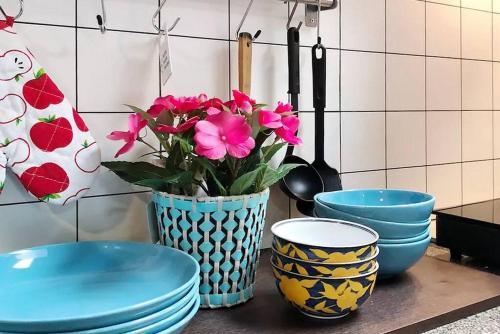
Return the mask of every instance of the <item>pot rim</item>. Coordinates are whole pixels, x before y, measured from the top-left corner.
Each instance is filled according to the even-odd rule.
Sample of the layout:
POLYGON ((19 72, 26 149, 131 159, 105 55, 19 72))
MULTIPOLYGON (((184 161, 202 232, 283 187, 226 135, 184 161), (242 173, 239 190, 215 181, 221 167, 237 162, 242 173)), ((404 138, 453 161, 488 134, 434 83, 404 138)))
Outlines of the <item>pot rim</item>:
POLYGON ((213 196, 215 197, 207 196, 199 196, 201 197, 172 194, 164 192, 152 190, 153 194, 159 195, 165 197, 172 197, 178 199, 189 201, 205 202, 228 201, 232 201, 250 197, 260 197, 269 193, 271 191, 267 188, 261 192, 255 193, 242 195, 220 196, 213 196))

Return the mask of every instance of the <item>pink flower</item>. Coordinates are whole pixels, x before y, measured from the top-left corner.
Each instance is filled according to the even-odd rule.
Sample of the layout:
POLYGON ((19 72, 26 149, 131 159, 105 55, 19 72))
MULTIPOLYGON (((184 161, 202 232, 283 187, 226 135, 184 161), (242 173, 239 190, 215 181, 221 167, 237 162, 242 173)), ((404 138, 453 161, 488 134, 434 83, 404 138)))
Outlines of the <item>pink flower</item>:
POLYGON ((195 127, 196 133, 194 137, 196 144, 195 151, 198 155, 206 157, 212 160, 222 159, 226 154, 238 158, 243 158, 249 155, 251 151, 255 146, 255 141, 251 136, 252 130, 250 126, 246 121, 244 116, 236 115, 226 112, 222 112, 215 115, 209 116, 204 120, 197 123, 195 127))
POLYGON ((275 113, 281 114, 283 113, 292 112, 293 106, 290 104, 285 104, 281 102, 279 102, 277 108, 275 109, 275 113))
POLYGON ((165 97, 159 97, 155 100, 153 105, 151 106, 147 112, 149 114, 153 117, 155 118, 157 117, 165 110, 173 111, 176 108, 177 102, 174 96, 169 95, 165 97))
POLYGON ((253 111, 253 107, 256 103, 256 101, 252 99, 247 95, 244 93, 237 90, 233 90, 233 95, 234 99, 232 105, 231 104, 231 109, 233 113, 235 112, 237 108, 246 113, 250 113, 253 111))
POLYGON ((209 107, 207 110, 207 114, 210 115, 216 115, 222 112, 222 110, 212 107, 209 107))
POLYGON ((155 131, 173 134, 176 134, 184 132, 190 129, 198 122, 199 118, 198 116, 195 116, 180 124, 177 127, 173 126, 166 125, 162 125, 156 128, 155 131))
POLYGON ((288 116, 281 119, 282 127, 276 129, 275 132, 277 135, 287 142, 293 145, 297 145, 302 143, 302 140, 296 136, 300 123, 299 117, 295 116, 288 116))
POLYGON ((280 114, 267 110, 262 109, 259 113, 259 123, 260 125, 268 128, 275 129, 282 127, 282 117, 280 114))
POLYGON ((177 115, 182 114, 188 113, 195 110, 202 109, 204 104, 208 101, 206 94, 201 94, 196 97, 182 97, 176 98, 170 95, 164 97, 160 97, 155 100, 153 106, 151 106, 147 112, 153 117, 158 117, 162 111, 167 110, 172 112, 177 115))
POLYGON ((291 144, 296 145, 302 143, 301 139, 295 135, 300 125, 300 121, 298 117, 293 115, 291 116, 283 116, 277 111, 281 111, 281 113, 289 112, 287 105, 280 104, 275 112, 267 110, 261 110, 259 113, 259 124, 264 127, 275 129, 275 133, 281 138, 287 142, 291 144))
POLYGON ((129 116, 128 123, 129 131, 115 131, 106 137, 111 140, 125 140, 125 145, 116 153, 115 158, 131 150, 135 142, 139 136, 139 132, 147 125, 148 121, 142 119, 141 115, 137 114, 133 114, 129 116))
POLYGON ((214 108, 221 109, 223 104, 223 101, 218 98, 213 98, 203 103, 203 109, 207 110, 207 109, 212 107, 214 108))

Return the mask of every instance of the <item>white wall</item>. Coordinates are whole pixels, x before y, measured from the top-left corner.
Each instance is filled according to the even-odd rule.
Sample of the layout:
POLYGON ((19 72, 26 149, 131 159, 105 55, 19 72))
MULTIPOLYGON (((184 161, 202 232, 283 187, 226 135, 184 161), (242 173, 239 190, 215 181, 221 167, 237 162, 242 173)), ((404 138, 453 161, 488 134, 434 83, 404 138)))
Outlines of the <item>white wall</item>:
MULTIPOLYGON (((341 0, 341 8, 323 13, 321 24, 324 44, 328 47, 327 161, 341 171, 345 188, 370 187, 406 188, 427 191, 436 195, 438 208, 500 197, 500 131, 500 0, 436 0, 429 2, 414 0, 341 0)), ((103 35, 97 30, 95 16, 100 10, 100 0, 25 0, 25 13, 16 27, 26 38, 32 51, 79 110, 101 146, 104 160, 111 160, 120 143, 107 141, 104 136, 112 130, 126 127, 127 112, 124 103, 147 107, 160 92, 157 39, 150 21, 159 0, 106 0, 109 32, 103 35)), ((76 240, 117 239, 147 240, 145 205, 150 195, 143 189, 125 184, 107 171, 103 171, 98 183, 78 204, 61 208, 35 202, 11 176, 0 199, 0 252, 41 244, 76 240)), ((178 16, 182 18, 171 39, 174 67, 174 74, 163 94, 190 95, 203 92, 229 99, 230 88, 237 86, 237 48, 235 30, 248 0, 169 0, 163 17, 170 23, 178 16)), ((273 103, 287 98, 286 5, 276 0, 257 0, 243 29, 253 32, 262 28, 262 36, 255 42, 253 94, 258 101, 273 103)), ((306 143, 296 151, 309 160, 313 160, 313 113, 309 46, 315 43, 315 30, 303 27, 302 32, 302 135, 306 143)), ((274 190, 267 225, 296 213, 279 190, 274 190)), ((1 3, 10 12, 17 12, 18 0, 6 0, 1 3)), ((125 159, 134 160, 148 150, 137 146, 125 159)))

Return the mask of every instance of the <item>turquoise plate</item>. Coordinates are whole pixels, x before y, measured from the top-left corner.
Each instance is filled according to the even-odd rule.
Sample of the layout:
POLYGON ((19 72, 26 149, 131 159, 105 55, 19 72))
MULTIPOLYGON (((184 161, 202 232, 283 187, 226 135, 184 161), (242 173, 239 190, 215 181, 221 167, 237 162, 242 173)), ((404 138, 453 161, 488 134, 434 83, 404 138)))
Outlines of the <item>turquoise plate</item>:
POLYGON ((146 317, 178 302, 195 283, 199 278, 199 265, 192 257, 178 250, 157 245, 115 241, 111 242, 88 242, 54 245, 29 249, 0 255, 0 315, 0 332, 23 332, 40 333, 81 331, 115 325, 146 317))
POLYGON ((189 322, 195 315, 199 309, 200 303, 200 298, 199 293, 184 307, 176 314, 164 320, 138 330, 137 331, 127 332, 129 334, 174 334, 181 333, 183 329, 187 326, 189 322))

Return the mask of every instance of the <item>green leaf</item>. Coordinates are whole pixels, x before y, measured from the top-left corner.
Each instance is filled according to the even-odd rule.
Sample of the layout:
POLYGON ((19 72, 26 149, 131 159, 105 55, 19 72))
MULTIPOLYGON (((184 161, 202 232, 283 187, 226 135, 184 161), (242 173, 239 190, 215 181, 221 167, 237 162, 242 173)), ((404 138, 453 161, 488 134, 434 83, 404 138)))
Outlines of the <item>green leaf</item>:
POLYGON ((271 186, 277 182, 289 173, 293 169, 300 166, 300 164, 286 164, 281 166, 276 170, 271 168, 267 168, 261 182, 256 186, 256 192, 262 191, 271 186))
POLYGON ((56 116, 54 115, 49 115, 49 117, 39 118, 38 120, 45 123, 52 123, 56 118, 56 116))
POLYGON ((22 121, 20 118, 17 118, 15 122, 16 126, 20 124, 22 121))
POLYGON ((267 163, 268 162, 274 157, 274 155, 278 153, 281 149, 287 145, 287 143, 277 143, 269 146, 263 147, 262 146, 262 151, 264 159, 262 160, 267 163))
POLYGON ((263 166, 261 166, 258 168, 237 178, 232 185, 230 189, 230 194, 233 195, 241 195, 243 194, 250 188, 254 185, 259 174, 260 173, 261 173, 263 169, 267 168, 267 165, 263 166))
POLYGON ((168 184, 181 185, 186 185, 186 178, 191 184, 192 173, 180 170, 169 170, 152 164, 147 162, 110 161, 112 162, 103 162, 102 165, 108 168, 123 180, 127 182, 152 188, 156 190, 161 185, 162 189, 168 184), (162 180, 162 182, 152 181, 150 180, 162 180), (191 174, 186 176, 186 172, 191 174))
POLYGON ((158 191, 167 191, 169 186, 174 184, 180 187, 184 187, 187 180, 189 186, 191 184, 192 176, 191 172, 186 171, 186 172, 176 174, 169 177, 165 177, 160 179, 146 179, 135 182, 135 184, 142 186, 148 187, 158 191))
POLYGON ((172 113, 170 111, 166 110, 162 111, 156 120, 157 124, 164 125, 173 125, 174 121, 174 117, 172 113))
POLYGON ((19 74, 15 76, 15 81, 18 82, 19 82, 22 77, 23 76, 19 74))
POLYGON ((215 184, 218 190, 218 193, 222 196, 226 196, 227 192, 225 188, 219 179, 217 174, 216 167, 209 161, 205 158, 199 157, 195 159, 195 161, 206 170, 211 177, 215 184))
POLYGON ((41 76, 45 74, 45 70, 42 68, 41 67, 35 75, 35 79, 39 79, 41 76))

